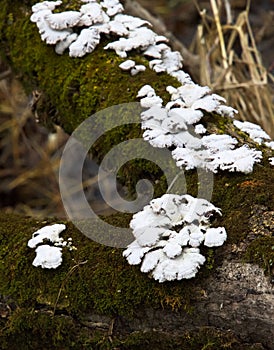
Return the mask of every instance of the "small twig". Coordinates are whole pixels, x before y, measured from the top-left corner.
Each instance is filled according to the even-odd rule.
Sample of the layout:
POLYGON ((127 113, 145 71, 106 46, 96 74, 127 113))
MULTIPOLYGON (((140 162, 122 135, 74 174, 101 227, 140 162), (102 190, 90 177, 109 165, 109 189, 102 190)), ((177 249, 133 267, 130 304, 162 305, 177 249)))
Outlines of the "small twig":
POLYGON ((217 5, 215 0, 210 0, 216 26, 220 42, 221 53, 223 65, 223 68, 226 69, 228 68, 228 62, 224 39, 223 35, 222 28, 220 21, 219 13, 217 5))
POLYGON ((54 304, 53 315, 54 316, 56 311, 57 305, 62 291, 64 287, 64 285, 68 278, 73 272, 76 268, 87 263, 88 261, 89 260, 84 260, 86 261, 80 262, 72 267, 68 272, 63 281, 58 292, 58 294, 56 300, 54 304))
POLYGON ((108 338, 111 343, 113 342, 112 338, 113 334, 113 331, 115 322, 115 318, 114 317, 111 321, 108 332, 108 338))
POLYGON ((233 21, 231 9, 231 5, 229 0, 224 0, 224 3, 226 12, 227 20, 227 24, 232 24, 233 21))

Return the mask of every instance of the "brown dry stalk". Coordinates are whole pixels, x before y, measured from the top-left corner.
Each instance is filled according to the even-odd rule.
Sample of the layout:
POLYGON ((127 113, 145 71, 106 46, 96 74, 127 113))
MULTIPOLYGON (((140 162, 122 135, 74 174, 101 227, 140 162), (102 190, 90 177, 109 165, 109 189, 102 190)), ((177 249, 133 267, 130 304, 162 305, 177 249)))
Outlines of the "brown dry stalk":
POLYGON ((259 124, 274 138, 274 119, 273 96, 268 80, 274 80, 273 76, 269 74, 262 63, 260 54, 257 48, 253 32, 249 20, 249 1, 246 10, 239 14, 234 24, 231 24, 228 19, 227 24, 223 24, 220 17, 221 9, 215 0, 211 0, 212 16, 199 8, 197 2, 195 3, 201 15, 201 24, 198 26, 195 44, 194 51, 198 53, 201 59, 200 78, 199 80, 201 84, 210 86, 214 92, 218 93, 227 99, 227 103, 239 111, 238 119, 245 120, 259 124))

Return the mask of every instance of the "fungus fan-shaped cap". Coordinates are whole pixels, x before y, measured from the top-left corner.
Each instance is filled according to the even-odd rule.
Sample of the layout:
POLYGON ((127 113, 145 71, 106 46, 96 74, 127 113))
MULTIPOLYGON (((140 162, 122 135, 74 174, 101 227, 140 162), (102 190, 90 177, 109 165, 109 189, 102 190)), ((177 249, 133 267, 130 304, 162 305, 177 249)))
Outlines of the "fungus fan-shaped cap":
POLYGON ((93 3, 89 3, 82 5, 80 9, 81 17, 78 25, 83 26, 87 26, 87 27, 97 23, 106 23, 110 20, 106 13, 102 9, 101 5, 96 2, 91 2, 93 3))
POLYGON ((44 16, 45 19, 49 24, 52 29, 62 30, 77 25, 80 20, 81 16, 81 13, 77 11, 64 11, 66 12, 56 13, 50 13, 44 16))
POLYGON ((105 0, 101 1, 101 6, 107 9, 106 10, 107 15, 112 17, 113 16, 119 13, 123 12, 124 8, 122 4, 117 0, 105 0))
POLYGON ((62 224, 55 224, 51 225, 47 225, 36 231, 32 234, 32 238, 28 241, 28 247, 33 248, 35 248, 38 244, 43 243, 44 240, 48 240, 52 242, 52 243, 59 242, 60 237, 59 236, 60 233, 66 229, 66 225, 62 224))
POLYGON ((125 71, 129 70, 134 67, 136 63, 135 62, 134 60, 127 60, 123 62, 118 66, 123 70, 127 70, 125 71))
POLYGON ((69 55, 72 57, 82 57, 87 53, 88 53, 92 52, 99 43, 100 39, 100 35, 97 29, 91 27, 87 29, 83 29, 78 37, 69 47, 69 55))
POLYGON ((219 227, 217 228, 209 228, 206 230, 205 237, 204 245, 210 247, 217 247, 223 245, 223 244, 227 238, 227 234, 225 228, 223 227, 219 227))
POLYGON ((40 266, 43 268, 51 269, 52 268, 57 268, 62 262, 62 249, 60 248, 47 245, 42 245, 38 247, 37 247, 35 251, 36 252, 36 256, 32 264, 36 267, 40 266))
POLYGON ((39 12, 44 10, 48 10, 52 11, 53 10, 58 6, 62 4, 62 1, 60 0, 56 1, 45 1, 38 3, 32 6, 32 12, 39 12))

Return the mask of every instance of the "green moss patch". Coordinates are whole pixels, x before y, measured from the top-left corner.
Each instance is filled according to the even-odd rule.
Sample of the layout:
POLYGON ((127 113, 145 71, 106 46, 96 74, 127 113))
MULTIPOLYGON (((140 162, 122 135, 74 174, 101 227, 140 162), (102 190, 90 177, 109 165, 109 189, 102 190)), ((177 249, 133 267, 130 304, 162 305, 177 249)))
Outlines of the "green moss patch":
MULTIPOLYGON (((88 310, 93 310, 111 315, 134 315, 135 310, 142 306, 161 307, 166 307, 174 309, 187 308, 193 295, 191 289, 195 286, 196 280, 160 284, 141 272, 138 266, 130 266, 122 256, 122 250, 100 245, 88 239, 70 224, 62 236, 66 239, 71 236, 74 244, 77 248, 76 252, 63 249, 63 263, 59 268, 51 270, 33 267, 32 262, 35 256, 34 249, 27 248, 27 243, 33 232, 50 222, 38 222, 32 219, 23 219, 14 215, 1 214, 0 216, 0 242, 1 246, 0 259, 1 263, 0 268, 1 283, 0 288, 0 294, 16 299, 20 307, 35 308, 37 304, 45 305, 52 311, 66 309, 68 313, 79 314, 88 310)), ((128 221, 128 215, 126 218, 115 216, 114 223, 122 226, 127 224, 123 220, 128 221)))

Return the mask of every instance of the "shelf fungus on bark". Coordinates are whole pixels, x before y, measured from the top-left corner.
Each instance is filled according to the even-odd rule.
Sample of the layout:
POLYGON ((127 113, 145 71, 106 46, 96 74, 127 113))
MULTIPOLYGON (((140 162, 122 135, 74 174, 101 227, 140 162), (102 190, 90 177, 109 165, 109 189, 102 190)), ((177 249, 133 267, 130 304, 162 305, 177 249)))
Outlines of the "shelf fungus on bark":
POLYGON ((146 67, 143 65, 136 65, 135 61, 133 60, 127 60, 123 62, 118 66, 123 70, 126 71, 130 71, 130 74, 133 76, 137 74, 146 70, 146 67))
POLYGON ((69 237, 67 241, 58 235, 66 229, 66 225, 62 224, 55 224, 51 225, 47 225, 36 231, 32 234, 32 238, 28 242, 28 248, 36 248, 36 256, 32 264, 36 267, 40 266, 43 268, 57 268, 62 262, 62 249, 66 246, 69 250, 73 250, 77 249, 72 245, 72 239, 69 237))
MULTIPOLYGON (((154 147, 173 147, 171 154, 176 161, 178 167, 183 167, 187 170, 200 167, 215 173, 219 170, 236 171, 247 173, 252 172, 254 164, 260 162, 262 158, 262 151, 255 149, 245 145, 238 147, 238 141, 229 135, 224 134, 222 135, 210 134, 201 123, 205 111, 208 112, 219 112, 223 105, 224 99, 220 96, 212 93, 208 87, 202 87, 196 84, 186 84, 178 88, 168 86, 167 89, 171 96, 170 101, 163 107, 161 97, 157 96, 153 88, 148 85, 143 86, 139 91, 137 95, 140 99, 141 106, 147 109, 141 113, 142 129, 144 129, 143 138, 147 141, 154 147)), ((231 108, 231 114, 235 111, 231 108)))
POLYGON ((42 266, 40 267, 45 268, 49 269, 54 268, 54 269, 61 265, 62 261, 62 249, 60 248, 48 245, 41 245, 36 248, 35 253, 36 251, 36 256, 33 262, 33 266, 37 267, 42 266))
POLYGON ((134 215, 130 225, 133 231, 135 239, 127 248, 123 253, 130 264, 135 265, 141 264, 141 272, 150 272, 152 277, 160 282, 175 280, 188 279, 194 277, 198 271, 200 266, 204 264, 205 258, 200 252, 199 247, 202 243, 207 246, 212 247, 216 247, 222 245, 226 239, 226 232, 223 227, 213 228, 209 228, 211 216, 221 215, 221 211, 205 199, 201 199, 195 198, 189 195, 178 195, 166 194, 161 197, 153 200, 140 212, 134 215))

